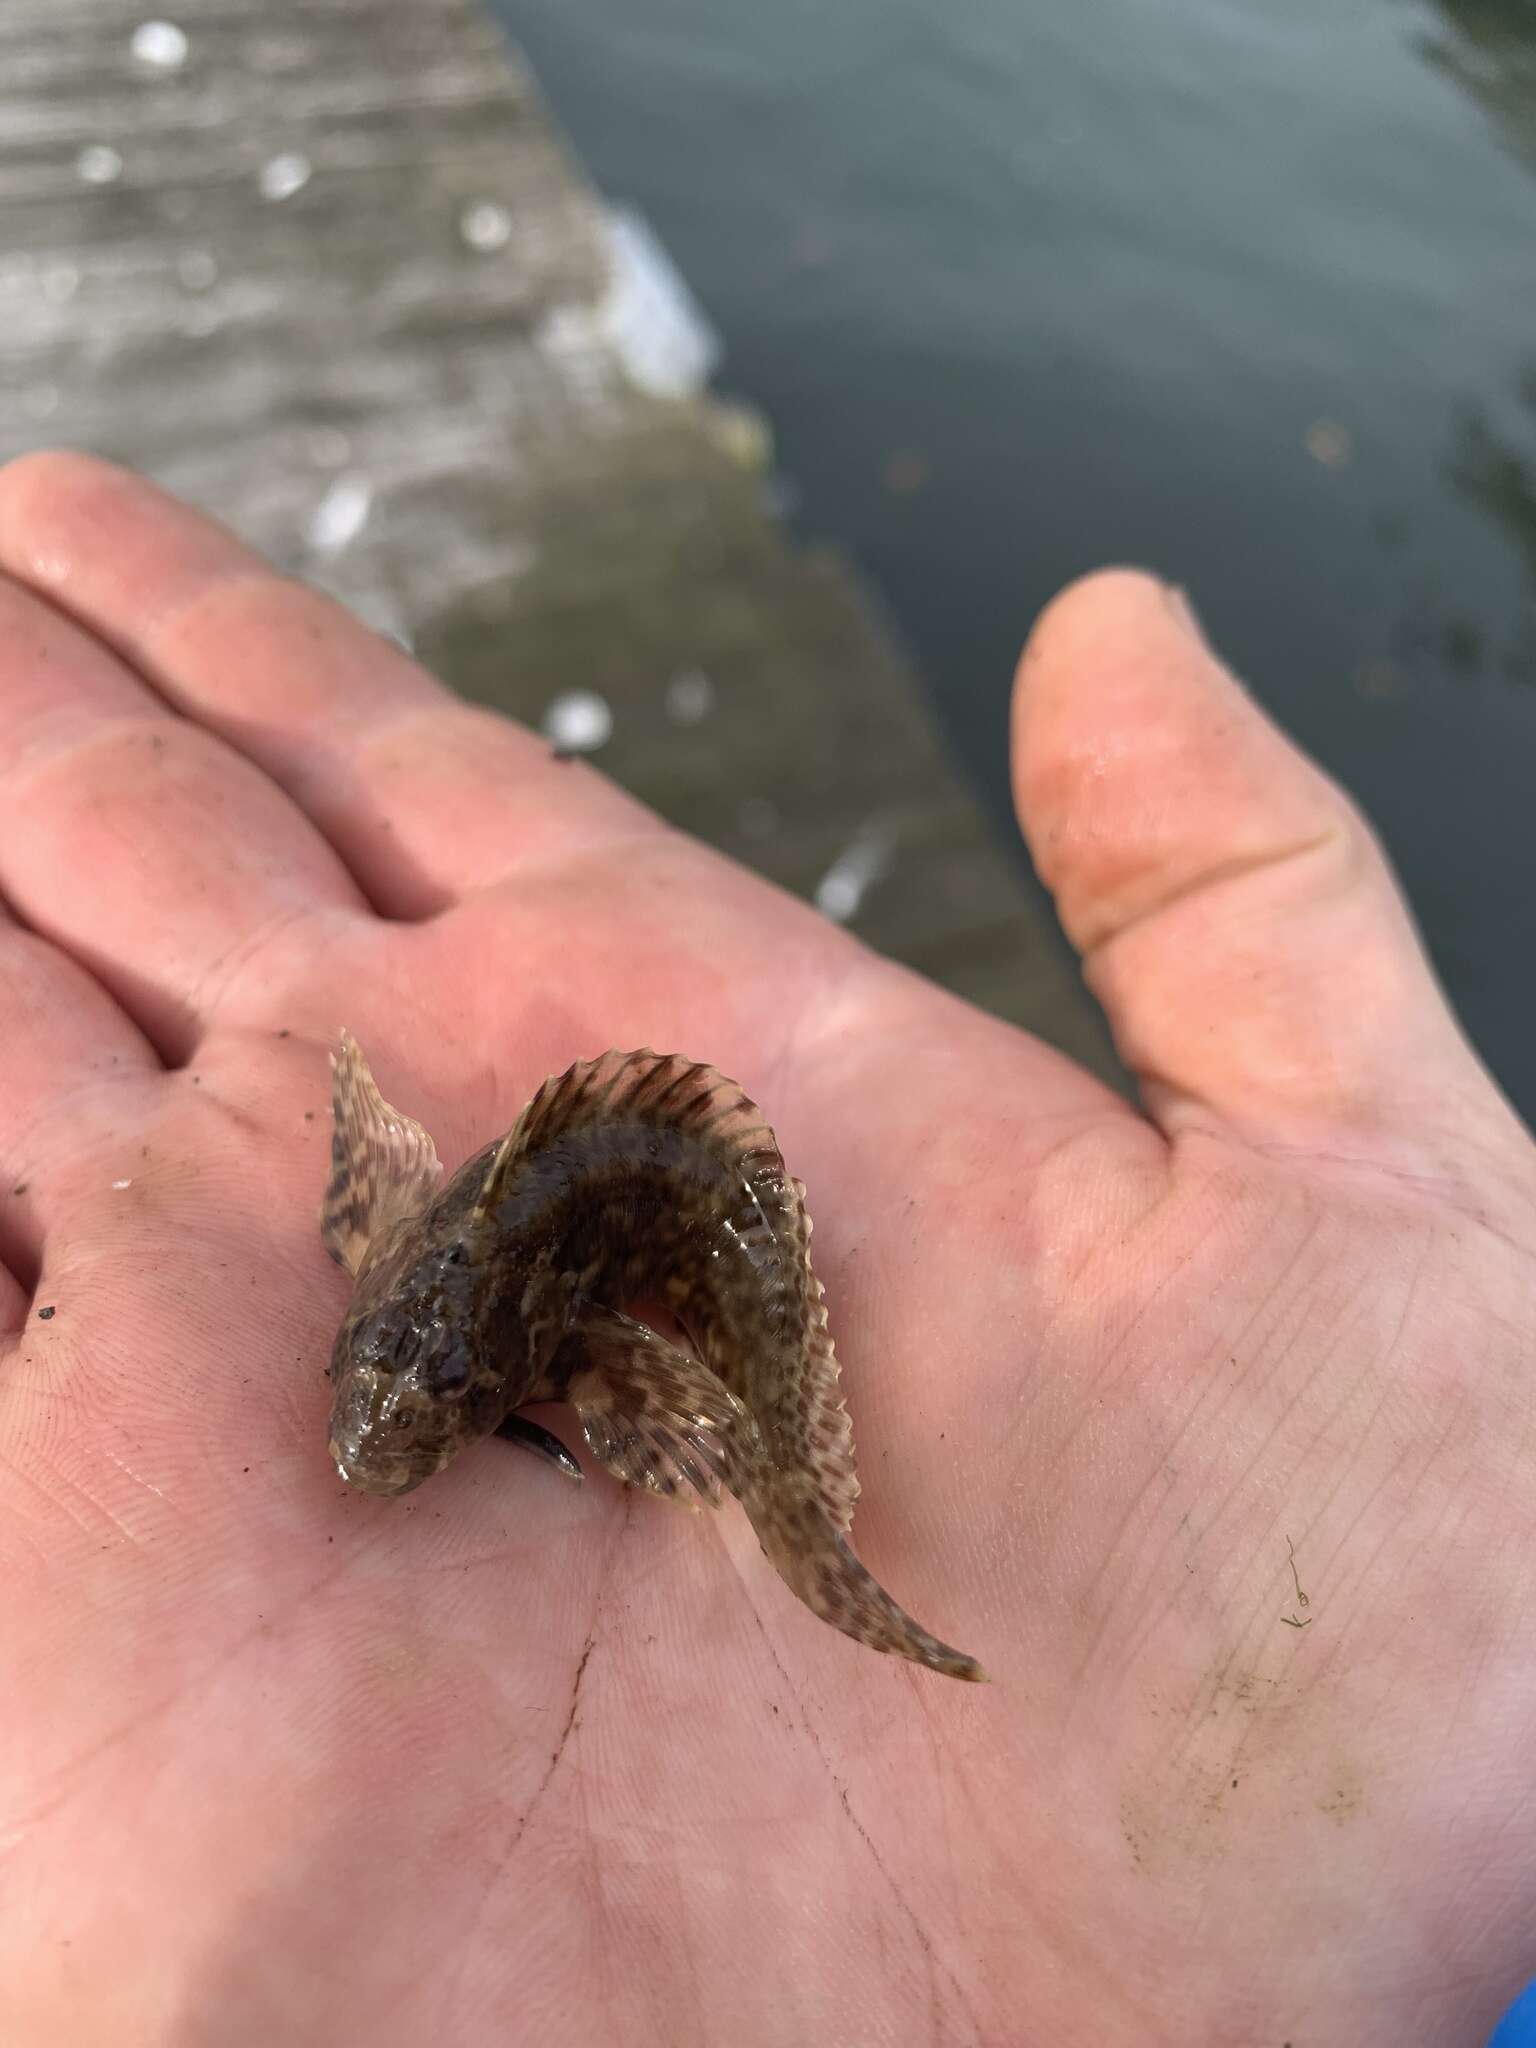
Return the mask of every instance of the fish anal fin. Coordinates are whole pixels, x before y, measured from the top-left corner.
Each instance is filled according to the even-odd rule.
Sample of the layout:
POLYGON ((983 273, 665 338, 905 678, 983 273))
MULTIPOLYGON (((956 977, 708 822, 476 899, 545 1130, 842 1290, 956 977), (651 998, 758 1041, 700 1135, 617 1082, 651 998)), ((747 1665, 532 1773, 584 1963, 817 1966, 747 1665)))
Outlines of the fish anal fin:
POLYGON ((616 1478, 687 1506, 720 1504, 722 1483, 734 1491, 744 1470, 762 1456, 754 1419, 709 1368, 635 1319, 589 1304, 578 1313, 570 1334, 580 1342, 581 1358, 565 1394, 577 1411, 589 1450, 616 1478))
POLYGON ((343 1030, 338 1051, 333 1056, 333 1121, 331 1173, 321 1210, 321 1237, 332 1258, 356 1276, 373 1240, 392 1224, 426 1208, 441 1183, 442 1169, 432 1139, 422 1126, 383 1101, 358 1043, 343 1030))

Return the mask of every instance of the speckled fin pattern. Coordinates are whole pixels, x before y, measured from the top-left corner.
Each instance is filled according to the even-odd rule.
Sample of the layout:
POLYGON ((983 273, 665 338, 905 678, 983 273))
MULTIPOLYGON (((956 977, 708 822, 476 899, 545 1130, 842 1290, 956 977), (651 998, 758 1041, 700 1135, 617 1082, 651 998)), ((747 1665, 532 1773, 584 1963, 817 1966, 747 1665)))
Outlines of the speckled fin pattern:
POLYGON ((691 1133, 738 1166, 742 1200, 732 1228, 760 1278, 768 1308, 783 1307, 787 1337, 775 1355, 743 1362, 743 1383, 730 1385, 797 1463, 814 1475, 819 1501, 840 1532, 848 1531, 859 1492, 851 1422, 844 1405, 821 1285, 811 1270, 804 1184, 790 1177, 762 1112, 738 1085, 707 1065, 644 1048, 576 1064, 542 1084, 498 1149, 487 1176, 479 1207, 489 1213, 514 1177, 521 1159, 551 1142, 624 1116, 691 1133))
POLYGON ((384 1102, 357 1042, 343 1029, 338 1052, 333 1054, 333 1126, 331 1174, 322 1205, 321 1226, 324 1245, 334 1260, 356 1277, 372 1239, 390 1225, 423 1210, 437 1191, 443 1174, 433 1141, 422 1126, 384 1102))
POLYGON ((615 1311, 588 1306, 572 1326, 583 1362, 572 1377, 568 1391, 592 1454, 616 1477, 684 1505, 720 1505, 722 1478, 728 1482, 763 1454, 752 1416, 707 1367, 638 1321, 615 1311))

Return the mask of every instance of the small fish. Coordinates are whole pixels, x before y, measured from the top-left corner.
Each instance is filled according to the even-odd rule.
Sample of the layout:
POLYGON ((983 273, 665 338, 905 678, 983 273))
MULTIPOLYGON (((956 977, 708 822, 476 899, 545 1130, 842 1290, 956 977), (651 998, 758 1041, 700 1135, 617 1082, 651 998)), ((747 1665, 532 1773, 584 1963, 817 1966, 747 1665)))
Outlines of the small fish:
POLYGON ((723 1487, 739 1499, 776 1571, 812 1611, 858 1641, 960 1679, 983 1680, 979 1664, 935 1638, 905 1613, 857 1559, 847 1539, 859 1487, 822 1292, 810 1266, 804 1186, 791 1178, 758 1108, 713 1068, 645 1050, 578 1063, 540 1087, 512 1130, 446 1179, 427 1131, 383 1102, 357 1043, 345 1032, 334 1065, 332 1173, 322 1212, 323 1243, 356 1284, 332 1353, 331 1454, 344 1481, 369 1494, 402 1495, 444 1467, 462 1447, 498 1432, 581 1478, 579 1466, 557 1439, 514 1412, 532 1402, 572 1404, 591 1454, 621 1481, 686 1504, 719 1505, 723 1487), (697 1349, 696 1358, 623 1310, 643 1300, 664 1303, 697 1349))

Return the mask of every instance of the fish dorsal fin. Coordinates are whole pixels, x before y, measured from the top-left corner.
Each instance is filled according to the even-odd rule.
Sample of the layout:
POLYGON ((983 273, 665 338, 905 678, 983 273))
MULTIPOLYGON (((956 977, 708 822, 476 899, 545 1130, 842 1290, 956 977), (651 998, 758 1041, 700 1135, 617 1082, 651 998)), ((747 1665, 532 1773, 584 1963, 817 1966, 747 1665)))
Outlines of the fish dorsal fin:
POLYGON ((497 1207, 524 1158, 542 1147, 604 1121, 652 1123, 706 1138, 724 1154, 736 1150, 746 1155, 756 1138, 771 1147, 772 1139, 757 1108, 736 1085, 713 1068, 674 1054, 662 1054, 644 1048, 626 1053, 610 1051, 593 1060, 578 1062, 541 1085, 493 1156, 476 1207, 480 1216, 497 1207))
POLYGON ((333 1126, 331 1176, 322 1207, 322 1239, 331 1257, 356 1277, 372 1242, 388 1226, 423 1210, 439 1189, 442 1170, 432 1139, 421 1125, 390 1106, 381 1097, 359 1045, 346 1030, 341 1031, 339 1049, 333 1056, 333 1126))
POLYGON ((578 1313, 567 1341, 576 1347, 579 1362, 566 1389, 592 1454, 617 1478, 686 1505, 719 1505, 722 1481, 734 1489, 763 1455, 754 1418, 710 1369, 636 1319, 589 1303, 578 1313))
POLYGON ((481 1216, 498 1206, 528 1155, 597 1123, 633 1121, 690 1133, 732 1164, 742 1198, 732 1222, 737 1244, 753 1263, 769 1306, 804 1320, 785 1326, 776 1342, 790 1342, 797 1363, 789 1384, 755 1418, 814 1479, 818 1497, 838 1530, 847 1533, 859 1493, 851 1424, 845 1408, 820 1285, 810 1268, 810 1223, 803 1184, 790 1176, 760 1109, 735 1083, 710 1066, 645 1048, 577 1063, 544 1083, 495 1152, 476 1208, 481 1216))

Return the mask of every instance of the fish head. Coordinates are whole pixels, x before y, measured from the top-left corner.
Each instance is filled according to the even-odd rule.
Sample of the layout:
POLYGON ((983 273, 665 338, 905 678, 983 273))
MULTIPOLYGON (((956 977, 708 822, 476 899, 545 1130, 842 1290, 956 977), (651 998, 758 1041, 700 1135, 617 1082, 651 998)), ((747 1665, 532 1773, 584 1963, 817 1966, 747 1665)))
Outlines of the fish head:
POLYGON ((329 1449, 340 1476, 352 1487, 373 1495, 404 1495, 445 1466, 459 1448, 498 1426, 505 1403, 487 1398, 486 1374, 478 1372, 473 1330, 431 1270, 407 1273, 380 1298, 363 1285, 335 1341, 329 1371, 334 1388, 329 1449))

